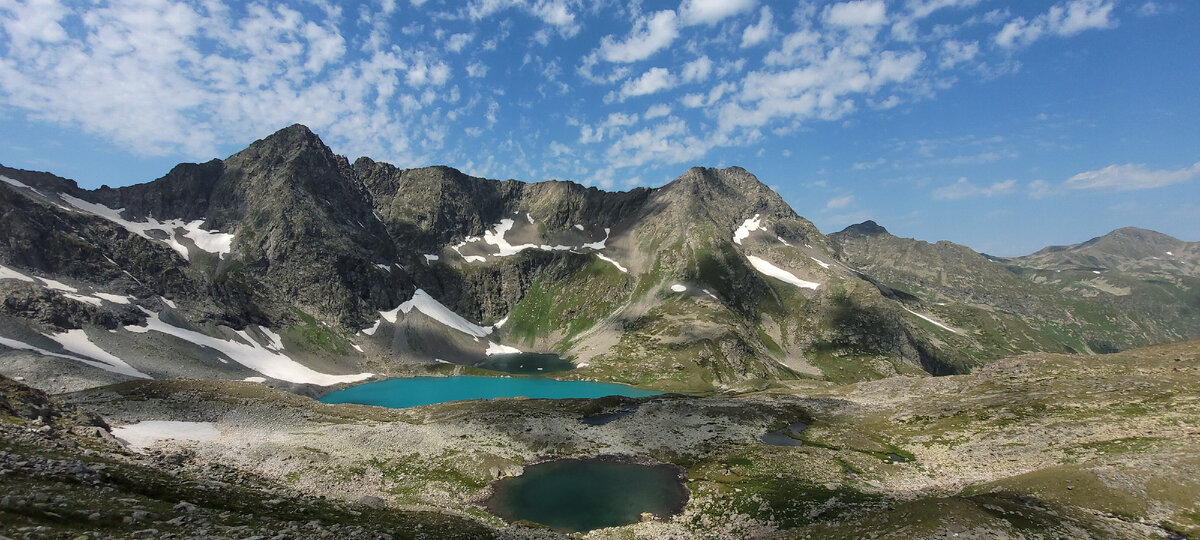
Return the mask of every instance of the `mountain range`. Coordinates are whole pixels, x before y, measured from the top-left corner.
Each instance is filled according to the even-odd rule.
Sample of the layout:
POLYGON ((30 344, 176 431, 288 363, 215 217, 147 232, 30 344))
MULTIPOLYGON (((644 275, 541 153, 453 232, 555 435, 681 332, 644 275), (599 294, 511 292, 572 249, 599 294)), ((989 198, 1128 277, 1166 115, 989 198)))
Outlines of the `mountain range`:
POLYGON ((1200 244, 1130 227, 1075 245, 1050 247, 1020 258, 991 257, 959 244, 898 238, 870 220, 826 236, 747 170, 693 168, 663 187, 611 193, 565 181, 531 182, 477 178, 447 167, 400 168, 363 157, 352 162, 336 154, 305 126, 292 125, 225 159, 177 166, 156 181, 124 187, 87 190, 55 175, 0 166, 0 222, 6 241, 0 248, 0 344, 8 350, 4 373, 61 392, 136 378, 248 379, 306 393, 375 377, 442 369, 466 370, 492 355, 526 352, 556 353, 578 366, 562 377, 616 381, 682 391, 762 388, 792 380, 859 381, 893 376, 962 374, 999 358, 1027 352, 1107 353, 1155 343, 1200 338, 1200 244))

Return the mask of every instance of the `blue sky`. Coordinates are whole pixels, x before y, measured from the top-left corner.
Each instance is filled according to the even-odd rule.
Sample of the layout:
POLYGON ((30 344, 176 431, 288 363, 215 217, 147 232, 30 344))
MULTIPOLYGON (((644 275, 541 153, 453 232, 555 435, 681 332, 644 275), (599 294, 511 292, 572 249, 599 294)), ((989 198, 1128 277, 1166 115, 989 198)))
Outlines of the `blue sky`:
POLYGON ((0 164, 66 175, 86 187, 144 182, 162 175, 178 162, 222 158, 290 123, 306 123, 336 151, 352 158, 363 155, 405 167, 446 164, 474 175, 535 181, 561 178, 612 190, 665 184, 692 165, 746 167, 826 233, 871 218, 902 236, 959 242, 988 253, 1017 256, 1051 244, 1075 243, 1126 225, 1150 228, 1188 240, 1200 240, 1200 4, 1181 0, 1068 0, 1037 2, 974 0, 859 0, 839 2, 736 0, 631 1, 519 0, 222 3, 216 0, 158 0, 77 2, 0 0, 0 164))

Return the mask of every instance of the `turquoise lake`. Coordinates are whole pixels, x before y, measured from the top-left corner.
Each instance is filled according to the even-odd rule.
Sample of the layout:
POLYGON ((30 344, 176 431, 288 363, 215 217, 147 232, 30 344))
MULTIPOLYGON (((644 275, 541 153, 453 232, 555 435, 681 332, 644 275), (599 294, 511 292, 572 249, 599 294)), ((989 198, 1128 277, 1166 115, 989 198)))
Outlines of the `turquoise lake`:
POLYGON ((582 398, 597 398, 614 395, 637 397, 660 395, 657 391, 645 390, 621 384, 584 381, 565 381, 543 378, 459 376, 455 377, 414 377, 396 378, 362 384, 335 391, 319 399, 322 403, 350 403, 397 408, 404 408, 453 401, 521 397, 551 399, 582 398))

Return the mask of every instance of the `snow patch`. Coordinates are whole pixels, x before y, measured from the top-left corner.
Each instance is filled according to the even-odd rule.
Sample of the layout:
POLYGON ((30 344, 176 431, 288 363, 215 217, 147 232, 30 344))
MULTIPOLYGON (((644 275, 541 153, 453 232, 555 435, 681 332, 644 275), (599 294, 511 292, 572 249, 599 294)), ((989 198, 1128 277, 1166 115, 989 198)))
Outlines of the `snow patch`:
POLYGON ((392 323, 397 322, 399 311, 407 314, 415 308, 420 312, 446 326, 476 338, 487 336, 492 332, 492 327, 482 327, 467 320, 445 306, 421 289, 417 289, 412 299, 401 304, 395 309, 380 313, 382 317, 392 323))
POLYGON ((39 191, 21 182, 6 176, 0 175, 0 181, 12 185, 16 187, 23 188, 30 190, 39 195, 44 195, 39 191))
POLYGON ((484 236, 485 243, 495 245, 499 249, 498 253, 493 254, 493 256, 509 256, 517 254, 526 249, 537 248, 538 246, 534 244, 524 244, 516 246, 511 245, 504 237, 507 231, 511 230, 515 223, 512 219, 501 219, 501 222, 494 227, 494 231, 485 231, 484 236))
POLYGON ((601 250, 606 247, 606 243, 610 236, 611 230, 610 228, 604 228, 605 233, 606 235, 604 239, 597 242, 581 244, 581 248, 587 248, 597 250, 601 250))
POLYGON ((574 227, 575 228, 578 230, 583 231, 584 229, 584 227, 580 224, 575 224, 574 227))
POLYGON ((365 352, 359 345, 355 344, 351 344, 352 348, 353 348, 360 353, 365 353, 365 352))
POLYGON ((38 277, 37 279, 43 282, 47 288, 54 290, 72 293, 77 293, 78 289, 52 279, 38 277))
POLYGON ((437 255, 429 254, 425 254, 424 256, 426 260, 427 263, 431 263, 440 259, 441 258, 437 255))
POLYGON ((130 304, 134 298, 131 296, 124 296, 105 293, 98 292, 94 292, 93 296, 112 303, 126 305, 130 304))
POLYGON ((624 273, 628 273, 627 267, 626 268, 616 261, 600 253, 596 253, 596 256, 600 259, 608 262, 612 264, 620 271, 624 273))
POLYGON ((108 371, 134 377, 150 379, 151 377, 137 370, 119 358, 103 350, 88 338, 85 331, 81 329, 75 329, 57 334, 42 334, 58 343, 67 351, 93 359, 111 366, 108 371))
POLYGON ((367 328, 361 330, 361 332, 369 336, 373 335, 378 329, 383 319, 380 319, 375 321, 373 325, 367 328))
POLYGON ((214 426, 211 422, 195 422, 151 420, 113 428, 112 435, 117 438, 128 447, 137 450, 143 450, 162 440, 212 441, 220 437, 221 433, 214 426))
POLYGON ((1102 272, 1098 271, 1093 270, 1092 273, 1097 274, 1102 274, 1100 273, 1102 272))
POLYGON ((391 265, 383 264, 378 264, 378 263, 373 265, 380 270, 386 271, 391 273, 392 269, 391 265))
MULTIPOLYGON (((113 365, 102 361, 70 355, 53 352, 12 339, 0 337, 0 345, 19 350, 29 350, 46 356, 50 356, 77 361, 106 371, 134 377, 150 379, 151 377, 140 372, 130 367, 122 361, 117 360, 121 365, 113 365)), ((55 339, 52 335, 47 337, 55 339)))
POLYGON ((707 289, 702 289, 702 291, 714 300, 719 301, 719 298, 709 290, 707 289))
POLYGON ((491 356, 501 354, 520 354, 522 351, 514 347, 499 344, 489 341, 488 343, 488 347, 485 352, 486 356, 491 356))
POLYGON ((177 241, 177 230, 182 228, 185 232, 182 236, 191 239, 198 249, 223 257, 230 252, 234 235, 216 230, 207 230, 202 227, 204 220, 196 220, 186 223, 181 219, 173 219, 161 222, 151 217, 141 222, 132 222, 120 216, 124 208, 115 210, 103 205, 82 200, 60 192, 60 198, 75 208, 98 216, 118 224, 127 230, 144 238, 165 243, 180 254, 186 260, 190 260, 187 247, 177 241), (150 236, 149 231, 157 231, 166 235, 166 239, 150 236))
POLYGON ((296 383, 329 386, 334 384, 358 382, 371 377, 373 373, 362 373, 347 375, 334 375, 318 372, 293 360, 284 354, 254 343, 248 344, 224 340, 187 329, 174 326, 162 321, 158 313, 150 312, 146 326, 125 326, 126 331, 138 333, 154 331, 174 336, 191 343, 216 350, 238 363, 271 378, 296 383))
POLYGON ((826 269, 831 267, 831 265, 820 260, 810 256, 810 258, 818 264, 823 268, 827 268, 826 269))
POLYGON ((762 259, 754 256, 748 256, 748 258, 754 268, 763 274, 772 277, 801 288, 818 289, 819 283, 803 280, 797 277, 793 274, 762 259))
POLYGON ((173 309, 177 309, 177 305, 171 300, 168 299, 164 297, 160 297, 161 300, 168 306, 173 309))
POLYGON ((0 265, 0 279, 11 279, 29 282, 36 282, 33 278, 21 273, 6 266, 0 265))
POLYGON ((791 246, 791 244, 789 243, 784 239, 780 236, 777 236, 777 239, 786 246, 791 246))
POLYGON ((1166 251, 1165 254, 1169 256, 1174 256, 1173 252, 1169 251, 1166 251))
POLYGON ((243 382, 262 383, 266 383, 266 377, 253 376, 251 377, 247 377, 242 380, 243 382))
POLYGON ((932 318, 922 314, 916 312, 911 310, 906 307, 902 306, 905 310, 912 314, 937 326, 944 329, 956 334, 962 333, 957 330, 946 325, 932 318))
POLYGON ((758 230, 762 225, 759 214, 755 214, 752 218, 745 220, 743 224, 736 229, 734 233, 733 240, 736 244, 741 245, 743 239, 746 239, 752 231, 758 230))
POLYGON ((270 344, 267 345, 267 348, 279 351, 284 351, 284 346, 280 336, 269 329, 264 327, 260 327, 261 332, 270 340, 270 344))
POLYGON ((508 318, 507 316, 498 321, 491 326, 494 328, 499 328, 503 326, 506 322, 507 322, 508 318))
POLYGON ((681 284, 675 284, 671 285, 671 290, 678 293, 685 292, 687 289, 687 287, 681 284))
POLYGON ((535 221, 529 213, 526 213, 525 215, 529 224, 535 224, 535 221))

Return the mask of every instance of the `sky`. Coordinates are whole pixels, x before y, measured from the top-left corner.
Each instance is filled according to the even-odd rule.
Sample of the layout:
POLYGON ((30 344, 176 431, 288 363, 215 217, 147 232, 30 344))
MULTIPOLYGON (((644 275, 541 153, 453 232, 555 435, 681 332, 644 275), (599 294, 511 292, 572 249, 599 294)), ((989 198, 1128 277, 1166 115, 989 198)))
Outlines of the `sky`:
POLYGON ((794 209, 827 233, 871 218, 899 236, 958 242, 993 255, 1011 256, 1090 239, 1122 226, 1146 227, 1189 241, 1200 239, 1200 4, 1191 0, 1074 0, 1002 2, 994 0, 857 0, 845 1, 687 0, 666 2, 593 0, 399 0, 224 3, 218 0, 0 0, 0 164, 70 177, 86 188, 135 184, 163 176, 175 163, 223 158, 291 123, 307 124, 337 153, 411 167, 444 164, 481 177, 530 181, 570 180, 608 190, 662 186, 693 166, 743 166, 781 194, 794 209))

